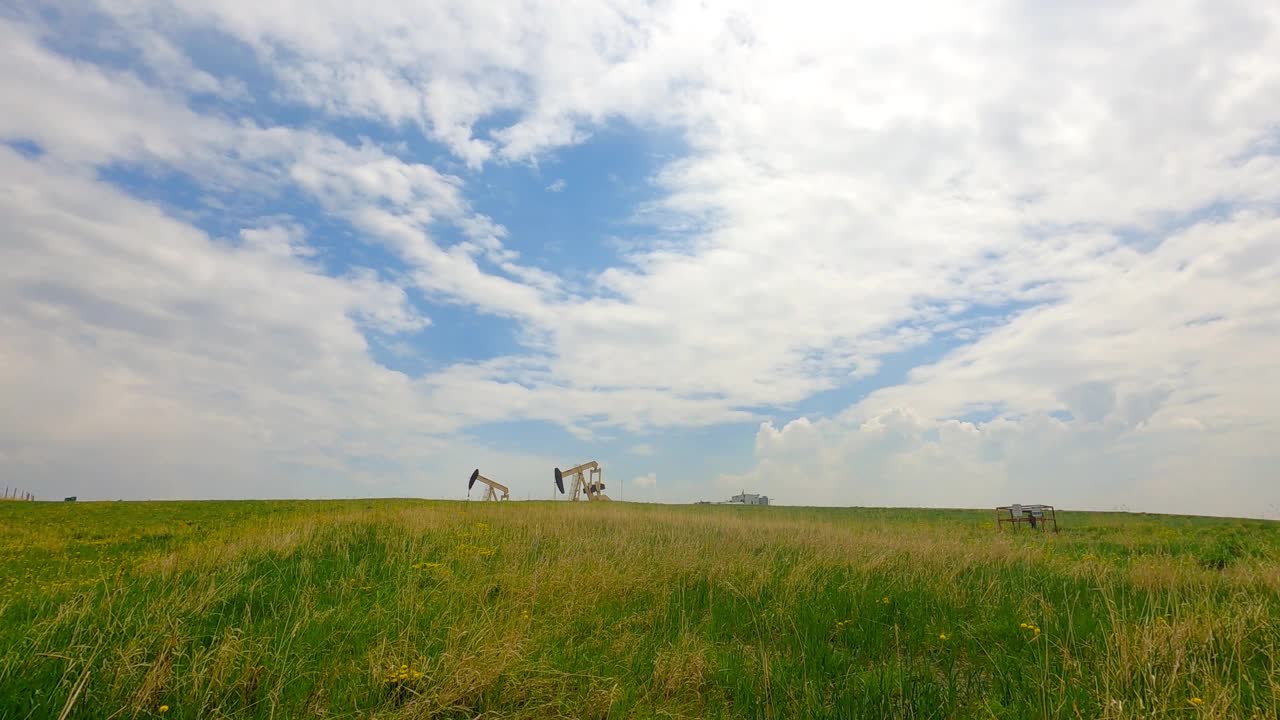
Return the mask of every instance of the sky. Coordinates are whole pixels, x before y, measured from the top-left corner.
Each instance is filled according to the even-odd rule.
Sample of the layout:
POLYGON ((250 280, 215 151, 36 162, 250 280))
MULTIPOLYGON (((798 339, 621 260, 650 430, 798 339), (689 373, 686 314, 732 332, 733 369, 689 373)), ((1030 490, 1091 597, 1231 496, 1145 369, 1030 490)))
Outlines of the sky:
POLYGON ((896 3, 552 1, 112 0, 0 2, 0 483, 48 498, 464 497, 472 468, 511 487, 513 499, 551 497, 552 469, 598 459, 614 498, 662 502, 724 499, 744 489, 782 504, 980 507, 1036 501, 1070 508, 1280 517, 1280 4, 1256 2, 896 3))

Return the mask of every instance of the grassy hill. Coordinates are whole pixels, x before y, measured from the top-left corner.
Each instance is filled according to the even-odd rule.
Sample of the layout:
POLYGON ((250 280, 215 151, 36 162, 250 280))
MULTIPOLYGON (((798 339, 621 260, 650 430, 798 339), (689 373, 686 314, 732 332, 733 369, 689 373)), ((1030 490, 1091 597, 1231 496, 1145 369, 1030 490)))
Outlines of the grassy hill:
POLYGON ((996 532, 988 512, 605 504, 390 501, 282 502, 0 503, 0 718, 57 718, 69 702, 72 718, 446 718, 499 717, 996 718, 1279 717, 1280 713, 1280 526, 1260 521, 1062 512, 1062 534, 996 532))

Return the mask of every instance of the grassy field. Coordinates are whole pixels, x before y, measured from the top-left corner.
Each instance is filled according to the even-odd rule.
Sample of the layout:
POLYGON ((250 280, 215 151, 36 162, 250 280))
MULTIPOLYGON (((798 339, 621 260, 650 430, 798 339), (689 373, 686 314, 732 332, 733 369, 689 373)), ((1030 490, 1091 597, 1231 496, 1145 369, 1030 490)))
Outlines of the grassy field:
POLYGON ((352 502, 0 503, 0 718, 57 718, 69 705, 71 718, 548 718, 701 717, 794 718, 1175 718, 1280 716, 1280 527, 1267 522, 1065 512, 1061 535, 996 533, 987 512, 526 503, 352 502))

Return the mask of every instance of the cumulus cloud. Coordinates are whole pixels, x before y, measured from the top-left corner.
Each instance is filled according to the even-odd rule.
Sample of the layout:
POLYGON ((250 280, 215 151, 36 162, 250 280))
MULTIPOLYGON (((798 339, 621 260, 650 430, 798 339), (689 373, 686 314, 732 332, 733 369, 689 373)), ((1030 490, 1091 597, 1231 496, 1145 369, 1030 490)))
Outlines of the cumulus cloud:
POLYGON ((783 504, 825 504, 877 506, 991 507, 1012 502, 1044 502, 1077 509, 1132 510, 1280 517, 1280 505, 1269 490, 1271 458, 1250 447, 1261 435, 1245 440, 1226 431, 1213 432, 1178 415, 1151 426, 1136 426, 1116 414, 1096 423, 1037 414, 979 422, 925 419, 910 409, 895 409, 858 423, 848 419, 794 420, 779 428, 771 423, 762 424, 756 436, 755 465, 748 473, 719 477, 723 488, 749 487, 783 504))
MULTIPOLYGON (((472 140, 515 159, 582 140, 606 117, 682 128, 692 153, 664 168, 658 179, 668 194, 658 206, 673 217, 714 219, 680 247, 633 252, 628 264, 601 272, 595 292, 565 297, 554 279, 514 264, 496 239, 447 252, 435 246, 421 220, 441 215, 438 208, 359 207, 346 211, 358 228, 386 242, 420 270, 412 276, 422 289, 521 320, 554 384, 577 388, 633 388, 663 404, 668 394, 702 407, 705 419, 787 404, 873 373, 883 358, 953 331, 972 339, 972 327, 953 327, 960 312, 1060 298, 1064 283, 1091 277, 1124 259, 1112 228, 1159 234, 1164 220, 1225 199, 1257 204, 1276 176, 1276 156, 1253 152, 1269 130, 1276 74, 1266 59, 1274 37, 1274 14, 1241 5, 1216 13, 1212 27, 1195 6, 1138 8, 1121 24, 1078 10, 1054 18, 1054 42, 1044 42, 1047 20, 1013 5, 960 14, 851 11, 850 22, 811 23, 816 14, 768 9, 742 15, 724 6, 599 6, 568 19, 558 6, 512 21, 483 43, 408 42, 387 28, 454 26, 463 35, 490 19, 491 10, 378 8, 356 25, 324 12, 301 27, 274 3, 231 4, 179 12, 189 22, 210 23, 256 49, 285 84, 301 64, 315 72, 342 62, 387 79, 387 99, 356 103, 343 77, 324 76, 305 83, 310 101, 328 110, 400 123, 425 91, 440 108, 471 108, 429 126, 471 130, 481 116, 515 110, 517 119, 487 140, 468 136, 450 147, 470 162, 472 140), (1164 71, 1187 56, 1221 57, 1192 86, 1164 71), (1162 24, 1190 29, 1170 45, 1154 42, 1162 24), (1128 87, 1151 87, 1150 102, 1133 103, 1128 87), (878 73, 846 73, 874 61, 878 73), (599 40, 590 50, 570 30, 599 40), (488 270, 475 257, 497 260, 488 270), (1165 161, 1177 149, 1178 168, 1165 161), (916 46, 935 48, 922 59, 916 46)), ((641 426, 657 408, 632 404, 631 418, 614 410, 607 423, 641 426)), ((321 174, 293 171, 314 192, 333 194, 321 174)))
MULTIPOLYGON (((353 398, 367 456, 412 445, 408 438, 498 419, 548 419, 585 438, 605 427, 639 430, 796 416, 786 408, 853 382, 888 384, 835 416, 761 428, 754 476, 766 485, 793 468, 810 468, 827 498, 893 498, 868 487, 912 488, 942 504, 997 499, 1025 477, 1053 478, 1054 453, 1081 458, 1073 467, 1106 480, 1070 496, 1100 506, 1111 491, 1162 507, 1193 509, 1192 479, 1216 453, 1237 484, 1215 507, 1243 512, 1276 494, 1263 479, 1274 415, 1276 311, 1280 10, 1263 3, 1134 3, 1120 9, 990 2, 972 6, 758 6, 745 11, 735 3, 542 3, 507 9, 460 2, 346 8, 282 2, 182 3, 112 3, 0 21, 1 93, 24 100, 0 118, 0 139, 33 143, 46 155, 36 162, 9 152, 14 192, 3 219, 26 228, 7 250, 6 291, 21 308, 40 362, 6 360, 12 383, 52 393, 58 375, 114 379, 95 397, 221 404, 225 418, 257 415, 252 398, 273 396, 295 416, 311 418, 330 371, 353 398), (662 233, 632 240, 624 258, 583 283, 565 283, 507 247, 511 229, 473 210, 468 197, 474 175, 493 163, 535 163, 615 122, 678 136, 685 147, 652 177, 659 197, 642 208, 662 233), (101 170, 120 166, 181 174, 211 194, 261 198, 245 215, 273 215, 272 199, 298 192, 350 227, 355 241, 389 249, 402 267, 325 270, 289 219, 245 217, 235 243, 221 243, 94 179, 101 170), (407 378, 371 361, 365 334, 431 333, 430 319, 414 298, 508 318, 519 324, 520 353, 407 378), (447 159, 410 157, 401 143, 342 137, 274 122, 235 100, 256 92, 336 119, 375 123, 387 134, 420 134, 446 147, 447 159), (86 62, 54 50, 84 11, 135 52, 138 69, 86 62), (316 368, 271 374, 258 362, 182 386, 178 364, 277 357, 281 337, 323 347, 316 368), (252 88, 227 67, 203 67, 182 49, 191 32, 210 33, 250 53, 269 88, 252 88), (936 347, 954 348, 899 381, 885 371, 893 358, 936 347), (222 298, 209 270, 234 261, 248 294, 222 298), (146 223, 101 230, 106 205, 128 206, 146 223), (84 327, 132 332, 131 344, 83 343, 84 327), (92 262, 116 263, 118 283, 66 274, 92 262), (243 320, 246 297, 272 309, 260 332, 243 320), (165 265, 168 236, 187 238, 172 251, 198 258, 181 270, 165 265), (837 482, 843 461, 865 463, 857 481, 837 482), (262 391, 246 392, 236 371, 255 377, 262 391), (178 277, 185 292, 149 293, 178 277), (295 308, 314 292, 319 303, 306 314, 295 308)), ((349 465, 360 453, 340 443, 334 462, 349 465)), ((284 419, 270 420, 275 436, 297 434, 284 419)))
MULTIPOLYGON (((439 417, 404 401, 407 379, 369 364, 359 317, 391 329, 411 329, 423 324, 398 291, 369 276, 348 279, 327 277, 296 253, 280 253, 280 242, 224 245, 96 181, 64 174, 56 166, 0 150, 5 184, 23 191, 0 196, 0 211, 10 229, 0 249, 0 293, 6 307, 0 381, 8 402, 0 433, 11 450, 5 472, 13 477, 73 483, 93 496, 86 483, 102 483, 133 494, 167 488, 166 472, 185 472, 184 456, 206 465, 202 475, 251 458, 246 444, 295 467, 330 468, 344 464, 343 454, 371 441, 380 431, 371 416, 393 407, 426 430, 442 428, 439 417), (136 238, 164 238, 164 244, 139 244, 136 238)), ((260 477, 270 470, 239 467, 230 475, 260 477)))
POLYGON ((936 363, 914 369, 907 383, 879 390, 835 418, 816 421, 800 418, 784 425, 762 424, 756 439, 756 467, 744 477, 725 478, 731 486, 747 480, 768 488, 782 501, 803 502, 814 495, 852 504, 948 505, 977 506, 1019 501, 1042 501, 1095 509, 1136 508, 1277 517, 1280 506, 1271 488, 1274 460, 1265 440, 1280 430, 1273 358, 1280 355, 1280 263, 1280 220, 1243 213, 1222 221, 1202 223, 1178 233, 1144 255, 1136 255, 1107 282, 1082 284, 1058 302, 1031 310, 936 363), (994 418, 969 421, 965 416, 996 407, 994 418), (788 485, 797 472, 807 480, 802 486, 788 485))
POLYGON ((631 481, 631 483, 634 487, 644 489, 650 489, 656 487, 657 483, 657 478, 655 473, 650 473, 638 476, 631 481))

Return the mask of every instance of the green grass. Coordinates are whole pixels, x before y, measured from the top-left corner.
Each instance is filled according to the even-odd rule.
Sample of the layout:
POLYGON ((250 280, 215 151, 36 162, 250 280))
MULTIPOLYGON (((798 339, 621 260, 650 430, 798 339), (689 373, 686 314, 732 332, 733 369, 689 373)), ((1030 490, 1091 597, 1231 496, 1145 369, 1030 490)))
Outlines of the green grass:
POLYGON ((191 718, 754 717, 765 718, 1175 718, 1280 716, 1280 526, 1259 521, 1064 512, 1062 534, 996 533, 989 512, 957 511, 648 506, 612 504, 353 501, 349 502, 0 503, 0 718, 57 718, 82 682, 68 718, 127 718, 191 718))

